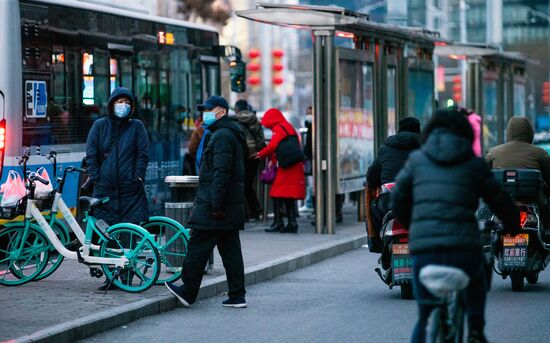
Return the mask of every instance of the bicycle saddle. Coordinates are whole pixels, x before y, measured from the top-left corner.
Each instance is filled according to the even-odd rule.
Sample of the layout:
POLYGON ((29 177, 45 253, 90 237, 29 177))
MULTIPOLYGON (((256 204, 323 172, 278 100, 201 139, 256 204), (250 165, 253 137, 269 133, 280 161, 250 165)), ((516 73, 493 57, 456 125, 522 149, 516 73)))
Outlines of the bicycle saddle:
POLYGON ((451 293, 455 291, 461 291, 467 287, 470 281, 470 277, 462 270, 458 268, 449 266, 431 264, 424 267, 420 270, 419 277, 420 282, 427 288, 430 293, 439 298, 444 298, 451 293))
POLYGON ((84 207, 89 209, 91 211, 96 208, 108 202, 109 201, 109 197, 102 198, 100 199, 86 196, 82 196, 78 199, 83 203, 84 207))

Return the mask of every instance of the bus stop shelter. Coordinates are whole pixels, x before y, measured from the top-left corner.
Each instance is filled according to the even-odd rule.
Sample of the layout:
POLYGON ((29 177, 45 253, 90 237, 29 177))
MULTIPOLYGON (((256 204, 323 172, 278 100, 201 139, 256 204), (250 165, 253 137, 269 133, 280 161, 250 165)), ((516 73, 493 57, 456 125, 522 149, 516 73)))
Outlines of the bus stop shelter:
MULTIPOLYGON (((366 172, 379 147, 387 136, 396 133, 399 119, 411 115, 425 122, 434 109, 434 77, 433 52, 435 44, 441 41, 437 33, 419 29, 400 27, 372 22, 367 14, 357 13, 341 7, 264 4, 258 4, 256 9, 237 11, 238 16, 262 23, 312 31, 313 45, 313 108, 314 112, 313 129, 313 167, 316 214, 316 233, 334 234, 335 230, 335 194, 363 191, 366 172), (338 45, 334 37, 350 39, 353 43, 343 47, 338 45)), ((363 208, 360 201, 358 213, 363 208)))
POLYGON ((488 152, 492 147, 505 143, 505 133, 508 120, 513 116, 527 116, 526 85, 526 70, 528 63, 535 63, 524 55, 514 52, 504 52, 494 47, 484 45, 462 44, 436 46, 435 53, 438 57, 446 57, 466 61, 467 66, 464 96, 464 103, 466 107, 473 110, 483 118, 483 126, 482 135, 483 151, 488 152))

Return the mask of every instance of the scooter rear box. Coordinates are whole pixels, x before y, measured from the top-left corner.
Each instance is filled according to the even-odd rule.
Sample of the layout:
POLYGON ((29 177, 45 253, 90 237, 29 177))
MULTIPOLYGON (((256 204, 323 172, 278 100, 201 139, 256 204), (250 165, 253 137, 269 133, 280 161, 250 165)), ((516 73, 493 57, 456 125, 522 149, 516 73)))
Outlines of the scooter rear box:
POLYGON ((540 171, 535 169, 493 169, 492 171, 498 182, 502 185, 503 189, 511 195, 516 201, 531 202, 537 202, 540 198, 544 196, 544 184, 540 171))

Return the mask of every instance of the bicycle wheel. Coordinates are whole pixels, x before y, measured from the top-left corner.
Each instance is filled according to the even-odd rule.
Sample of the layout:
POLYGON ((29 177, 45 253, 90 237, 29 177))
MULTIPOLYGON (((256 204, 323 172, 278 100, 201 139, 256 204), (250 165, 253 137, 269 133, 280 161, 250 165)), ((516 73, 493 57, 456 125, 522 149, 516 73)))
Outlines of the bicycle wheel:
POLYGON ((426 342, 433 343, 442 343, 446 342, 445 339, 445 335, 443 327, 444 324, 442 316, 442 312, 440 308, 434 308, 430 314, 425 330, 426 338, 426 342))
MULTIPOLYGON (((38 281, 46 278, 53 274, 59 267, 65 258, 62 254, 58 253, 54 246, 51 243, 51 247, 49 253, 49 257, 47 265, 43 272, 33 280, 38 281)), ((51 227, 54 232, 63 245, 66 247, 70 240, 69 234, 66 228, 61 222, 55 221, 51 227)))
MULTIPOLYGON (((64 257, 62 254, 58 253, 52 243, 50 246, 48 262, 42 273, 33 279, 33 281, 38 281, 44 279, 54 273, 59 267, 63 261, 64 257)), ((69 235, 64 225, 56 221, 51 228, 54 232, 65 247, 69 241, 69 235)), ((16 277, 22 277, 15 268, 13 272, 16 277)), ((37 226, 33 226, 38 230, 40 228, 37 226)), ((19 223, 24 227, 24 222, 19 223)))
POLYGON ((512 286, 512 290, 515 292, 520 292, 524 290, 524 277, 523 272, 519 271, 513 271, 510 273, 510 277, 512 286))
POLYGON ((160 257, 156 248, 156 245, 150 235, 137 229, 130 224, 126 225, 122 224, 112 229, 108 230, 109 239, 103 240, 100 244, 99 257, 114 258, 126 257, 129 261, 125 267, 117 270, 113 265, 102 265, 103 272, 109 280, 113 280, 113 284, 123 290, 130 292, 141 292, 146 290, 154 284, 158 277, 160 270, 160 257))
POLYGON ((414 299, 414 295, 413 288, 411 282, 407 282, 400 285, 401 297, 401 299, 405 299, 407 300, 414 299))
POLYGON ((464 336, 464 318, 465 314, 464 309, 462 302, 462 297, 460 294, 460 298, 454 300, 455 304, 453 311, 453 319, 451 331, 452 335, 450 341, 454 343, 462 343, 464 336))
POLYGON ((180 225, 177 226, 173 223, 164 219, 153 217, 147 222, 141 225, 144 228, 149 232, 154 234, 155 240, 161 261, 161 270, 156 284, 164 284, 164 282, 172 282, 180 278, 182 270, 183 260, 187 253, 188 240, 187 235, 187 229, 180 225))
POLYGON ((30 281, 37 277, 44 269, 48 262, 50 243, 44 234, 33 227, 29 227, 27 236, 23 244, 23 248, 20 249, 25 230, 22 226, 6 228, 0 232, 0 284, 7 286, 16 286, 21 285, 30 281))

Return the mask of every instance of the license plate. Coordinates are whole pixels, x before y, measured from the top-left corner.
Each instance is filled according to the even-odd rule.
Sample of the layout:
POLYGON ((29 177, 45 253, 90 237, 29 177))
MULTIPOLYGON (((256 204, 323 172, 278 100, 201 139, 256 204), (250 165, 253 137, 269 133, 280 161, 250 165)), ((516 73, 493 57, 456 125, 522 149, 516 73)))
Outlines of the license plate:
POLYGON ((396 285, 400 284, 404 282, 409 282, 412 278, 412 260, 409 255, 408 244, 392 244, 392 263, 393 283, 396 285))
POLYGON ((393 255, 409 255, 408 244, 393 244, 392 247, 392 251, 393 255))
POLYGON ((515 236, 507 235, 503 236, 502 240, 503 246, 503 251, 502 262, 504 267, 513 268, 521 268, 525 267, 527 263, 529 235, 527 234, 519 234, 515 236))

